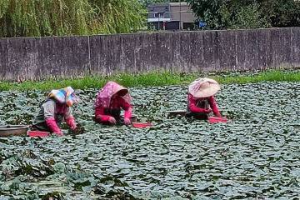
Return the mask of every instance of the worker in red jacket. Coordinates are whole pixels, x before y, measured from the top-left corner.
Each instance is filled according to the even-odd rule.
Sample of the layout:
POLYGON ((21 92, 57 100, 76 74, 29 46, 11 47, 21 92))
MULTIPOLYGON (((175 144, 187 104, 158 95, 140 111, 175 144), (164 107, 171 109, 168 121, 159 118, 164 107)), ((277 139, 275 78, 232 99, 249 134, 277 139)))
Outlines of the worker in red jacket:
POLYGON ((36 117, 32 126, 32 130, 46 131, 49 132, 54 133, 59 136, 64 135, 59 126, 64 119, 70 129, 75 130, 77 126, 75 122, 75 119, 72 113, 72 109, 71 108, 73 104, 77 104, 79 102, 79 98, 76 96, 74 91, 72 87, 67 87, 62 89, 56 90, 52 90, 49 94, 47 98, 41 105, 39 113, 36 117))
POLYGON ((106 124, 115 125, 113 124, 121 123, 121 109, 125 110, 124 111, 124 124, 126 125, 130 125, 131 123, 132 110, 131 101, 131 97, 127 88, 124 87, 115 82, 111 81, 109 81, 98 93, 96 98, 95 107, 95 121, 99 123, 106 124))
POLYGON ((189 85, 188 94, 188 101, 187 116, 190 117, 192 116, 198 119, 207 119, 209 114, 212 113, 217 117, 221 117, 214 95, 220 90, 220 86, 215 80, 207 78, 201 78, 196 80, 189 85))

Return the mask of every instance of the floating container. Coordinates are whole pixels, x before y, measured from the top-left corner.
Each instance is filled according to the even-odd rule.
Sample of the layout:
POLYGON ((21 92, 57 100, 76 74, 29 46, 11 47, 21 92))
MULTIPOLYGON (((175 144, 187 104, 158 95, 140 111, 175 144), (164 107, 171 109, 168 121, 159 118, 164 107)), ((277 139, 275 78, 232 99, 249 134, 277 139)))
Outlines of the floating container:
POLYGON ((0 137, 18 136, 24 136, 22 135, 26 136, 27 134, 27 130, 28 132, 29 127, 25 125, 9 125, 5 126, 0 126, 0 137))

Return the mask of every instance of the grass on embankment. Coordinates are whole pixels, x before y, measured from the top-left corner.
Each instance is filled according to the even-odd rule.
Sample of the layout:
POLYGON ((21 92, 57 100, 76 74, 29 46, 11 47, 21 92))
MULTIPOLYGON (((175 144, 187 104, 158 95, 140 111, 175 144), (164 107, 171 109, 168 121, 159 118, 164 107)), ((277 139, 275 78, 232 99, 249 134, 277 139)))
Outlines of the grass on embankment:
POLYGON ((66 86, 71 86, 76 89, 101 88, 107 81, 112 80, 117 82, 127 87, 146 86, 154 86, 177 85, 186 85, 188 84, 197 78, 206 76, 216 80, 222 84, 230 84, 235 83, 239 84, 250 83, 255 83, 267 81, 281 81, 300 82, 300 70, 269 70, 271 71, 251 72, 239 72, 217 73, 202 74, 196 73, 188 74, 184 73, 156 72, 152 72, 144 74, 122 74, 103 77, 97 76, 88 76, 83 78, 69 79, 56 79, 58 80, 51 79, 43 81, 26 81, 21 83, 7 82, 0 82, 0 91, 7 90, 31 90, 35 89, 42 90, 50 90, 56 88, 62 88, 66 86))

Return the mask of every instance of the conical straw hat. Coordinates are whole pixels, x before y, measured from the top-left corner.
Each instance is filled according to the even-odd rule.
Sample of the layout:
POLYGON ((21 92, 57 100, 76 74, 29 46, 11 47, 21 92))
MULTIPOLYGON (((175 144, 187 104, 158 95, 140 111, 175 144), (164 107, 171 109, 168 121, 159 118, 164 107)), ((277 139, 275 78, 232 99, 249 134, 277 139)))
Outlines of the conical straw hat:
POLYGON ((208 78, 200 78, 191 83, 188 90, 190 94, 191 94, 196 98, 206 98, 214 95, 220 90, 220 86, 215 80, 208 78))

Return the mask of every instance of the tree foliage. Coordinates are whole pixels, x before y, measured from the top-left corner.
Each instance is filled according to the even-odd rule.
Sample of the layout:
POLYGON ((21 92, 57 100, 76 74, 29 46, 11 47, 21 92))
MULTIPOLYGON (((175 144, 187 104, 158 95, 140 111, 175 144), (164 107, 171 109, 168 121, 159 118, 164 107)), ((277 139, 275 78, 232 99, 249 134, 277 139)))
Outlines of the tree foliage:
POLYGON ((300 1, 296 0, 260 0, 262 13, 266 16, 269 16, 269 19, 272 25, 272 26, 277 27, 296 26, 300 26, 300 1))
POLYGON ((244 28, 254 28, 276 26, 300 26, 300 3, 296 1, 292 0, 222 0, 187 0, 190 4, 193 10, 196 14, 200 20, 206 21, 210 29, 244 28))
POLYGON ((143 25, 145 11, 138 0, 61 0, 0 0, 0 37, 31 36, 50 36, 73 35, 100 34, 98 33, 119 33, 130 32, 139 28, 143 25))

